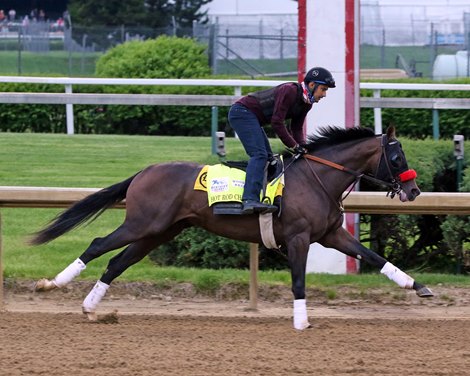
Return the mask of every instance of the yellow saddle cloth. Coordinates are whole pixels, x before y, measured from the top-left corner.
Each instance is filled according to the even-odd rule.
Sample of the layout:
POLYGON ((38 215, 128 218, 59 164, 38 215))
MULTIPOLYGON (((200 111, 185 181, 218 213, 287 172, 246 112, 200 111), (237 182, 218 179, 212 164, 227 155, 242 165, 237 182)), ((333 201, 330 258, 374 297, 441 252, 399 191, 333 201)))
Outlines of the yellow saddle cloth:
MULTIPOLYGON (((244 188, 246 173, 242 170, 236 168, 232 168, 222 164, 215 165, 205 165, 199 173, 194 184, 194 189, 208 192, 208 200, 209 206, 221 202, 241 202, 244 188)), ((278 179, 274 183, 268 182, 266 189, 266 197, 260 195, 260 199, 264 202, 272 204, 275 198, 282 195, 284 184, 284 174, 278 179)))

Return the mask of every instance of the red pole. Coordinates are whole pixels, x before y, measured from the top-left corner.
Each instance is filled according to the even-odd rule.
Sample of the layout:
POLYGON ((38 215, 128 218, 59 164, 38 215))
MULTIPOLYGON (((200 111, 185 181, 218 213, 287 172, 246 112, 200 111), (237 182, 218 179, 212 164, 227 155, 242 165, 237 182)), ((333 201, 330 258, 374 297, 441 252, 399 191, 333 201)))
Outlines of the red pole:
MULTIPOLYGON (((359 11, 358 0, 345 0, 345 42, 346 46, 345 63, 345 124, 346 128, 354 127, 359 124, 359 119, 355 118, 358 116, 357 106, 359 98, 358 92, 359 88, 359 77, 355 77, 359 74, 357 54, 360 52, 355 50, 358 48, 356 37, 358 39, 358 29, 356 23, 359 23, 359 15, 356 13, 359 11)), ((345 217, 346 227, 349 232, 358 239, 359 234, 357 233, 356 222, 358 214, 354 213, 346 213, 345 217)), ((357 260, 351 257, 347 256, 346 261, 346 273, 350 274, 359 273, 357 260)))
POLYGON ((356 98, 356 91, 358 88, 356 84, 356 62, 356 27, 355 23, 357 20, 355 12, 357 11, 355 6, 356 0, 345 0, 345 41, 346 45, 345 64, 345 102, 345 124, 346 128, 357 126, 360 120, 355 118, 356 114, 355 102, 356 98))
POLYGON ((298 75, 298 82, 302 82, 306 72, 306 21, 307 17, 306 12, 306 0, 298 0, 298 61, 297 65, 298 75))

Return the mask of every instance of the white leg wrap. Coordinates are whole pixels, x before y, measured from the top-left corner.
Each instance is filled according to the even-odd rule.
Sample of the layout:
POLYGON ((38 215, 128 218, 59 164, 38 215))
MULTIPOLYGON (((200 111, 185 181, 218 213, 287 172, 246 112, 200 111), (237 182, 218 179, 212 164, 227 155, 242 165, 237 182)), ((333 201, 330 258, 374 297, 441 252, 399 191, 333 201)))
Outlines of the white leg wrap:
POLYGON ((90 292, 85 299, 82 305, 82 310, 86 313, 95 312, 97 306, 105 295, 109 286, 109 285, 102 282, 98 281, 90 292))
POLYGON ((306 300, 304 299, 296 299, 294 301, 293 316, 293 320, 294 328, 298 330, 303 330, 310 327, 308 320, 306 304, 306 300))
POLYGON ((86 265, 78 258, 65 269, 56 276, 52 282, 58 287, 62 287, 70 282, 80 274, 82 270, 86 269, 86 265))
POLYGON ((381 273, 387 276, 391 280, 398 284, 401 288, 413 289, 414 279, 389 262, 387 262, 381 270, 381 273))

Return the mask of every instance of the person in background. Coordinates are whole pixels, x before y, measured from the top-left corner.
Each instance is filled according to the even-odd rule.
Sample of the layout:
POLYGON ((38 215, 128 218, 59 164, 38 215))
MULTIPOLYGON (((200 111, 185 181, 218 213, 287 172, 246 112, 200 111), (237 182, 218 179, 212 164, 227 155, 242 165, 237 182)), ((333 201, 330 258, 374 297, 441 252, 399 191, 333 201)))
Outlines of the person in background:
POLYGON ((10 9, 9 12, 9 19, 11 22, 15 21, 16 17, 16 11, 14 9, 10 9))
POLYGON ((248 94, 240 99, 231 106, 228 116, 229 123, 237 134, 249 158, 246 174, 246 178, 242 202, 242 214, 263 213, 273 212, 277 210, 276 206, 260 202, 260 194, 262 187, 265 167, 267 163, 273 156, 269 141, 262 127, 269 124, 285 146, 291 149, 297 154, 303 154, 307 151, 302 146, 305 142, 304 121, 307 114, 313 104, 318 102, 325 97, 328 89, 335 87, 335 81, 330 71, 321 67, 314 67, 307 72, 302 83, 288 82, 273 88, 248 94), (290 120, 290 130, 285 125, 285 120, 290 120))

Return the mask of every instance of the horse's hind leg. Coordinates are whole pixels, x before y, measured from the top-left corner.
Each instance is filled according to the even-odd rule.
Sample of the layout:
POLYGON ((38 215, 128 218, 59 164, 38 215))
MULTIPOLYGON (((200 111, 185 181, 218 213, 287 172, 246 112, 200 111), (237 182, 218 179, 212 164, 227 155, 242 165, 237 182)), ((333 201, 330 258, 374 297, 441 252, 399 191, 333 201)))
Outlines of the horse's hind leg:
POLYGON ((124 250, 112 258, 109 262, 106 270, 85 299, 82 305, 82 311, 87 315, 90 320, 96 320, 96 316, 95 312, 99 303, 105 295, 112 281, 124 272, 128 268, 141 260, 152 250, 158 246, 172 239, 186 227, 183 223, 175 225, 163 234, 157 237, 145 238, 131 244, 124 250))
POLYGON ((155 239, 144 239, 130 245, 124 250, 112 258, 109 261, 106 271, 96 283, 84 300, 82 304, 82 310, 84 314, 87 314, 88 318, 93 321, 97 319, 95 312, 98 305, 105 295, 113 279, 119 275, 130 266, 138 262, 144 258, 159 242, 155 239))
POLYGON ((35 291, 47 291, 58 287, 62 287, 66 285, 79 275, 86 267, 87 263, 109 251, 122 247, 142 237, 142 234, 130 230, 128 225, 124 224, 105 237, 101 238, 95 238, 83 254, 68 266, 51 281, 47 279, 42 279, 37 282, 35 286, 35 291))

